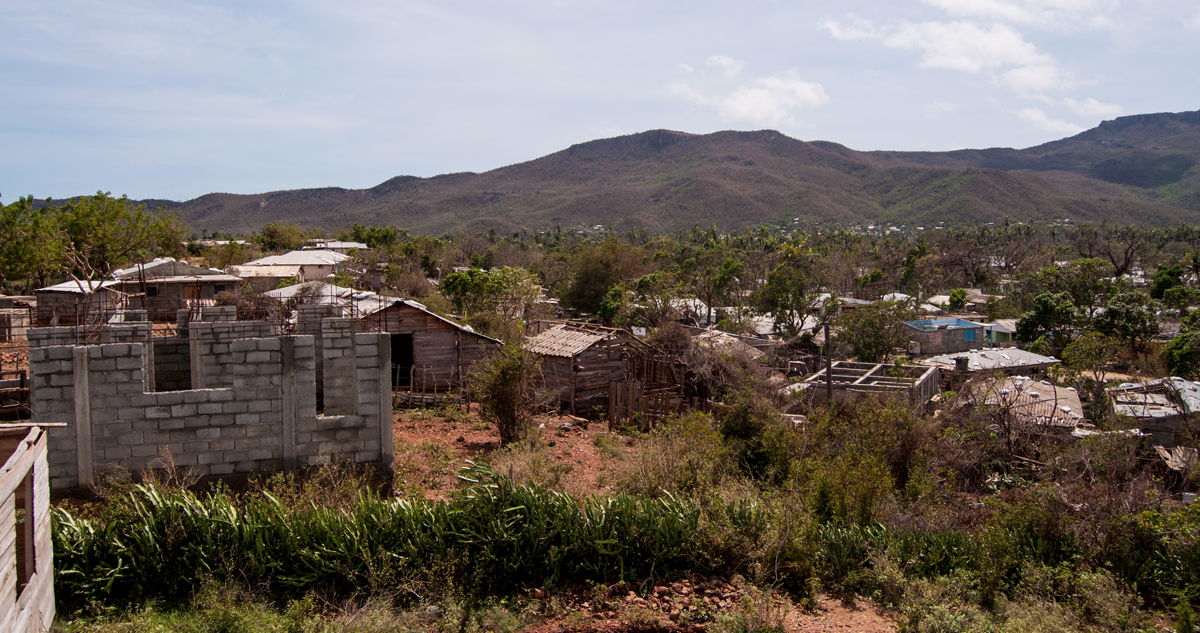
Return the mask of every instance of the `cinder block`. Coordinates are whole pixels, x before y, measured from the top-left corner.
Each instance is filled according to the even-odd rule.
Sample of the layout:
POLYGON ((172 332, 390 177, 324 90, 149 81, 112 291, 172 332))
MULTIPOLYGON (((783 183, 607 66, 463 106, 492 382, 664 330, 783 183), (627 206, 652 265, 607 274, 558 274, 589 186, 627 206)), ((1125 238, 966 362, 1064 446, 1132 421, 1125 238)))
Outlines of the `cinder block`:
MULTIPOLYGON (((208 448, 208 441, 194 441, 185 441, 183 444, 183 452, 199 455, 207 454, 208 448)), ((202 461, 201 461, 197 463, 207 463, 202 461)))
POLYGON ((157 394, 149 393, 143 393, 141 394, 131 395, 130 402, 132 407, 156 407, 158 404, 158 399, 157 394))
POLYGON ((244 401, 231 401, 223 403, 222 409, 223 413, 230 414, 240 414, 248 412, 249 408, 249 404, 244 401))
POLYGON ((191 390, 183 392, 184 396, 184 403, 204 403, 209 401, 209 390, 191 390))
POLYGON ((380 461, 380 456, 378 451, 360 451, 354 453, 354 462, 359 463, 372 463, 380 461))
POLYGON ((209 416, 209 425, 216 427, 228 427, 231 425, 235 424, 235 414, 219 414, 215 415, 209 416))
POLYGON ((117 437, 118 444, 131 446, 135 445, 139 445, 143 443, 143 434, 139 432, 133 432, 129 433, 123 434, 117 437))
POLYGON ((222 403, 216 402, 205 402, 197 404, 197 412, 201 415, 207 415, 218 414, 222 412, 222 403))
POLYGON ((131 446, 130 449, 131 457, 136 458, 152 458, 158 456, 158 449, 157 445, 145 444, 135 446, 131 446))
POLYGON ((256 400, 249 403, 248 411, 252 413, 259 413, 269 411, 272 409, 272 402, 265 400, 256 400))
POLYGON ((137 407, 126 407, 118 410, 118 419, 122 420, 137 421, 145 421, 144 409, 137 407))
POLYGON ((250 438, 258 438, 274 436, 278 436, 279 432, 274 425, 256 424, 254 425, 246 426, 246 436, 250 438))
POLYGON ((142 358, 140 357, 130 357, 120 358, 116 360, 116 368, 128 370, 140 370, 142 367, 142 358))
POLYGON ((205 452, 197 454, 198 463, 202 465, 207 465, 223 463, 224 461, 224 455, 220 452, 205 452))
POLYGON ((197 414, 197 405, 193 404, 178 404, 172 406, 171 413, 173 417, 182 417, 193 416, 197 414))
POLYGON ((235 423, 239 425, 258 425, 260 421, 260 415, 257 413, 243 413, 235 415, 235 423))
MULTIPOLYGON (((198 440, 219 440, 221 434, 219 428, 205 427, 207 428, 197 428, 194 433, 194 437, 198 440)), ((221 448, 213 446, 216 442, 211 442, 209 446, 210 450, 222 450, 221 448)))
POLYGON ((162 419, 158 421, 158 429, 165 431, 181 429, 185 428, 184 418, 168 418, 166 419, 162 419))
POLYGON ((246 426, 231 425, 220 428, 222 439, 234 439, 246 437, 246 426))
POLYGON ((234 464, 230 463, 215 463, 210 465, 209 470, 209 475, 228 475, 234 473, 234 464))
POLYGON ((103 459, 108 460, 119 460, 128 459, 130 456, 130 446, 115 446, 117 447, 105 448, 103 452, 103 459))
POLYGON ((158 406, 173 406, 183 403, 186 391, 176 391, 172 392, 162 392, 158 394, 158 406))

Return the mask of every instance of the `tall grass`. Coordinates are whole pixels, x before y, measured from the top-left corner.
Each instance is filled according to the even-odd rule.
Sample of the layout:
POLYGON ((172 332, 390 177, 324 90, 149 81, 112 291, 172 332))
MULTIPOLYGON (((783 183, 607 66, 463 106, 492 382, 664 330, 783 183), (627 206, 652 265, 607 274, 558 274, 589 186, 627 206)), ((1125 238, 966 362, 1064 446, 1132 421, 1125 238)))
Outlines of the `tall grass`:
MULTIPOLYGON (((464 475, 471 485, 448 502, 389 500, 365 491, 345 509, 316 504, 290 507, 268 492, 242 498, 220 491, 205 496, 152 484, 133 486, 111 501, 120 507, 90 521, 58 508, 54 515, 56 592, 61 610, 70 611, 93 605, 129 606, 152 600, 181 600, 205 582, 232 582, 262 590, 282 601, 312 592, 331 597, 361 596, 398 587, 454 586, 473 593, 495 593, 569 580, 603 582, 679 575, 710 562, 691 543, 702 527, 701 511, 693 504, 670 495, 654 499, 626 496, 581 500, 532 485, 517 486, 485 465, 474 466, 464 475)), ((747 531, 764 529, 761 521, 741 520, 747 531)), ((740 517, 754 509, 738 506, 731 512, 740 517)))

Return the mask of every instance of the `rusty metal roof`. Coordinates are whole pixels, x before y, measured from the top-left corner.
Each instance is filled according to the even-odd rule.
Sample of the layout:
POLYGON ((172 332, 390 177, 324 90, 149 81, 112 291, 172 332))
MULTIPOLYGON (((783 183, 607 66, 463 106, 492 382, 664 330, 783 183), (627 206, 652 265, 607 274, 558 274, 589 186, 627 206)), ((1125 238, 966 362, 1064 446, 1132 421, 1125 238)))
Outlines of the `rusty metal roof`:
POLYGON ((612 336, 613 332, 598 331, 572 327, 566 324, 558 324, 527 340, 525 344, 526 349, 537 354, 548 356, 567 357, 572 357, 596 343, 612 336))

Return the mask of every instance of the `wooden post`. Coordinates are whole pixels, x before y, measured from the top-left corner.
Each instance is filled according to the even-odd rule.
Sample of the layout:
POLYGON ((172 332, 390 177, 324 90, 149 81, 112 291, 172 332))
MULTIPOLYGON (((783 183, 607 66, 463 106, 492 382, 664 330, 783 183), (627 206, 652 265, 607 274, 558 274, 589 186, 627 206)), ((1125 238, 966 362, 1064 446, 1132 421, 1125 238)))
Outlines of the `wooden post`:
POLYGON ((830 338, 829 323, 824 323, 824 333, 826 357, 826 388, 828 400, 832 403, 833 397, 832 374, 831 341, 830 338))

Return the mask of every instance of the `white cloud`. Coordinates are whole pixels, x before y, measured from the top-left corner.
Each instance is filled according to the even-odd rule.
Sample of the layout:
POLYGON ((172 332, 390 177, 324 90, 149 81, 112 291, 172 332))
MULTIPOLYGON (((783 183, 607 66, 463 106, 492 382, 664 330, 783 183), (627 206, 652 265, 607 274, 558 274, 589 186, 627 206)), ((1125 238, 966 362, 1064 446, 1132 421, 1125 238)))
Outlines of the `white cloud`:
POLYGON ((823 88, 819 83, 803 81, 790 72, 779 75, 755 79, 739 87, 727 96, 710 97, 684 83, 680 83, 669 86, 672 92, 698 104, 715 108, 720 115, 728 119, 764 126, 776 126, 795 123, 794 112, 800 109, 817 107, 831 101, 823 88))
POLYGON ((1198 13, 1184 22, 1185 27, 1191 30, 1195 30, 1200 31, 1200 13, 1198 13))
POLYGON ((694 68, 688 64, 682 63, 677 66, 678 69, 686 73, 690 73, 694 72, 694 68))
POLYGON ((727 77, 733 77, 740 73, 744 65, 744 63, 724 55, 713 55, 708 58, 706 62, 708 66, 718 69, 727 77))
POLYGON ((942 114, 953 112, 959 109, 959 104, 945 102, 936 101, 925 104, 924 108, 927 118, 935 118, 942 114))
POLYGON ((958 21, 950 23, 930 22, 915 24, 903 22, 882 40, 887 47, 919 50, 923 52, 921 66, 965 71, 975 73, 988 69, 1010 66, 1043 65, 1051 62, 1053 58, 1038 52, 1033 44, 1026 42, 1020 34, 1005 25, 993 25, 989 28, 983 28, 971 22, 958 21))
POLYGON ((835 39, 846 41, 873 39, 879 39, 881 35, 872 22, 861 18, 852 13, 845 15, 849 25, 845 26, 831 19, 827 19, 819 25, 831 33, 835 39))
POLYGON ((1082 132, 1084 128, 1068 122, 1051 118, 1038 108, 1025 108, 1016 113, 1019 118, 1041 129, 1060 133, 1075 134, 1082 132))
POLYGON ((1121 106, 1116 104, 1108 104, 1100 102, 1091 97, 1081 102, 1070 98, 1066 98, 1063 103, 1077 113, 1084 116, 1093 117, 1097 116, 1104 117, 1114 117, 1119 115, 1122 111, 1121 106))
POLYGON ((1041 95, 1049 92, 1065 90, 1075 87, 1079 82, 1071 75, 1051 65, 1032 65, 1015 68, 1003 73, 999 78, 1000 83, 1004 84, 1020 95, 1029 96, 1041 95))
POLYGON ((1079 26, 1102 27, 1112 26, 1107 16, 1118 6, 1118 0, 922 0, 927 4, 940 8, 953 17, 964 17, 1031 25, 1043 28, 1053 28, 1064 27, 1075 28, 1079 26))

